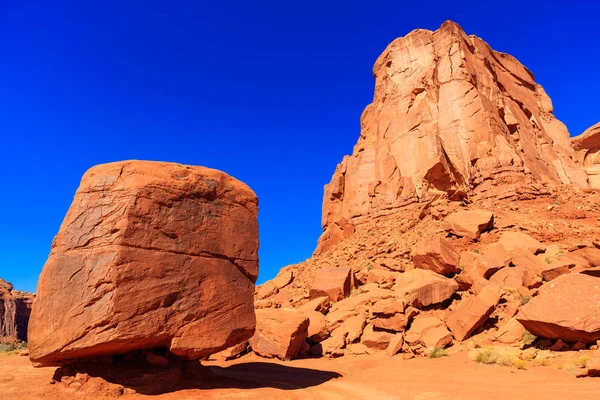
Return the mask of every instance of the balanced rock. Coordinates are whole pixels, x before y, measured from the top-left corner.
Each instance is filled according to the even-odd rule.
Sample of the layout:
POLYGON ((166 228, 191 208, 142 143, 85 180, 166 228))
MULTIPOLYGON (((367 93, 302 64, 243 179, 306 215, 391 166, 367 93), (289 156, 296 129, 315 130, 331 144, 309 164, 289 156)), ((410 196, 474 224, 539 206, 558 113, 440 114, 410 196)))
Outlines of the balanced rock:
POLYGON ((567 128, 555 118, 551 101, 542 87, 535 82, 533 74, 511 55, 492 50, 486 42, 476 36, 468 36, 456 23, 446 22, 436 31, 418 29, 392 42, 374 64, 375 90, 373 101, 362 113, 360 137, 351 156, 346 156, 337 167, 331 181, 325 188, 322 221, 324 230, 339 220, 355 221, 450 192, 463 192, 473 197, 507 198, 517 196, 533 196, 544 192, 543 185, 556 186, 567 184, 588 187, 587 176, 570 157, 574 155, 567 128))
POLYGON ((415 267, 432 271, 441 275, 448 276, 457 272, 459 264, 459 255, 446 240, 437 235, 433 235, 420 241, 417 245, 413 256, 413 260, 415 267))
POLYGON ((29 328, 30 358, 39 365, 58 365, 67 359, 106 356, 162 346, 183 359, 200 359, 249 339, 254 332, 253 290, 258 271, 257 197, 249 187, 222 172, 207 168, 146 161, 126 161, 96 166, 86 172, 69 210, 53 243, 50 255, 39 278, 37 295, 29 328))
POLYGON ((566 342, 575 342, 594 343, 600 339, 600 278, 582 274, 567 274, 559 277, 545 284, 538 289, 538 295, 522 307, 517 319, 528 331, 537 336, 554 339, 561 339, 566 342))
POLYGON ((475 240, 479 238, 481 233, 493 228, 493 215, 491 212, 483 210, 462 210, 451 214, 444 220, 444 229, 449 232, 457 236, 470 238, 475 240))
POLYGON ((288 360, 297 357, 308 335, 309 319, 302 313, 292 309, 260 309, 256 311, 256 332, 250 340, 250 345, 255 353, 266 358, 278 358, 282 360, 288 360))
POLYGON ((575 158, 580 166, 581 165, 589 177, 589 183, 592 188, 600 188, 600 122, 599 122, 586 130, 584 133, 571 139, 571 142, 576 153, 575 158))

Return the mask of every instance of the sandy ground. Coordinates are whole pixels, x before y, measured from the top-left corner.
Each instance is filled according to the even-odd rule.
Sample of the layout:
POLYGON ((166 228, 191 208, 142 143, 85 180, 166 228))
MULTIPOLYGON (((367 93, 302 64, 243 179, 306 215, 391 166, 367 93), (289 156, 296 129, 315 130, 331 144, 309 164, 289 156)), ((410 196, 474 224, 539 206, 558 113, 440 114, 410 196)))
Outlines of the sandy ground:
MULTIPOLYGON (((270 361, 250 355, 228 362, 211 362, 206 364, 217 377, 213 386, 194 389, 176 390, 165 388, 164 393, 156 395, 132 394, 123 395, 120 399, 338 399, 403 399, 426 400, 456 399, 467 400, 497 399, 594 400, 600 399, 600 378, 576 378, 574 372, 539 366, 524 370, 517 370, 509 367, 481 365, 468 360, 465 353, 437 359, 424 358, 404 360, 400 357, 389 358, 384 356, 356 357, 344 357, 336 360, 318 359, 297 360, 289 362, 270 361)), ((0 399, 98 399, 101 395, 69 391, 59 385, 50 384, 55 368, 34 369, 26 356, 2 356, 0 360, 0 399)))

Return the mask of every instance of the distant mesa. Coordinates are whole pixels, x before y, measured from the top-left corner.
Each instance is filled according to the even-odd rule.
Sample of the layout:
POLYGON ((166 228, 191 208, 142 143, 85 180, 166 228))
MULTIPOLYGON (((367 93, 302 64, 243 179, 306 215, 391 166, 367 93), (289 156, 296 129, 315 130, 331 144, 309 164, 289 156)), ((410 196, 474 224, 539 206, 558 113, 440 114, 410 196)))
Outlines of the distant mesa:
POLYGON ((248 186, 222 172, 208 168, 146 161, 125 161, 93 167, 84 175, 71 206, 53 243, 51 252, 39 279, 37 296, 29 327, 30 359, 39 366, 63 365, 70 360, 111 356, 159 347, 184 360, 199 359, 250 339, 254 333, 256 320, 253 305, 254 284, 258 273, 258 252, 257 197, 248 186))

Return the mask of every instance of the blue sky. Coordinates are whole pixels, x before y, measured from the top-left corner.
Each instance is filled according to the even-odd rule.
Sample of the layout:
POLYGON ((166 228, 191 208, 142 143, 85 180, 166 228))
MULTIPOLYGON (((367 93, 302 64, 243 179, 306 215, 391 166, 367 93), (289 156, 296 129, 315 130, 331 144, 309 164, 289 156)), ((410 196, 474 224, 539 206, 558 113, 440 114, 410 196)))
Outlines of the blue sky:
POLYGON ((448 18, 460 23, 467 33, 481 36, 496 50, 511 53, 532 70, 553 100, 556 113, 574 136, 600 120, 599 37, 600 6, 591 1, 582 6, 552 1, 457 2, 249 1, 56 1, 0 0, 0 167, 2 174, 0 249, 0 276, 23 290, 35 290, 36 280, 83 173, 92 165, 126 159, 144 159, 170 161, 218 168, 249 184, 260 197, 260 282, 270 278, 283 266, 309 258, 321 231, 320 219, 323 188, 344 154, 350 154, 359 134, 359 116, 373 96, 372 64, 390 41, 416 28, 436 29, 448 18))

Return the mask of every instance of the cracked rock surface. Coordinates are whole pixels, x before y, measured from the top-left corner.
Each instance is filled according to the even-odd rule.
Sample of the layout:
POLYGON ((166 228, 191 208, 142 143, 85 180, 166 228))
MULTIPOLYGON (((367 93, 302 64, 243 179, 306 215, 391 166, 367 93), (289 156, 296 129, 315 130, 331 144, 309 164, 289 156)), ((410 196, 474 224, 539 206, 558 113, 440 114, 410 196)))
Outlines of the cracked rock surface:
POLYGON ((213 169, 147 161, 126 161, 93 167, 84 176, 70 208, 53 243, 51 253, 40 276, 35 304, 29 327, 30 358, 39 365, 59 365, 70 359, 94 357, 125 353, 137 350, 164 347, 177 356, 188 359, 202 358, 249 339, 254 331, 253 291, 258 272, 258 249, 257 198, 249 187, 224 173, 213 169))
POLYGON ((362 219, 384 214, 411 203, 422 202, 453 190, 484 198, 532 197, 562 184, 589 187, 587 176, 575 163, 568 130, 554 115, 551 101, 541 86, 535 82, 533 74, 512 56, 494 50, 480 38, 468 35, 455 23, 448 21, 436 31, 417 29, 391 43, 374 63, 373 72, 376 82, 373 102, 362 113, 360 136, 352 155, 344 157, 325 189, 322 222, 324 230, 340 221, 349 221, 355 224, 362 219))

